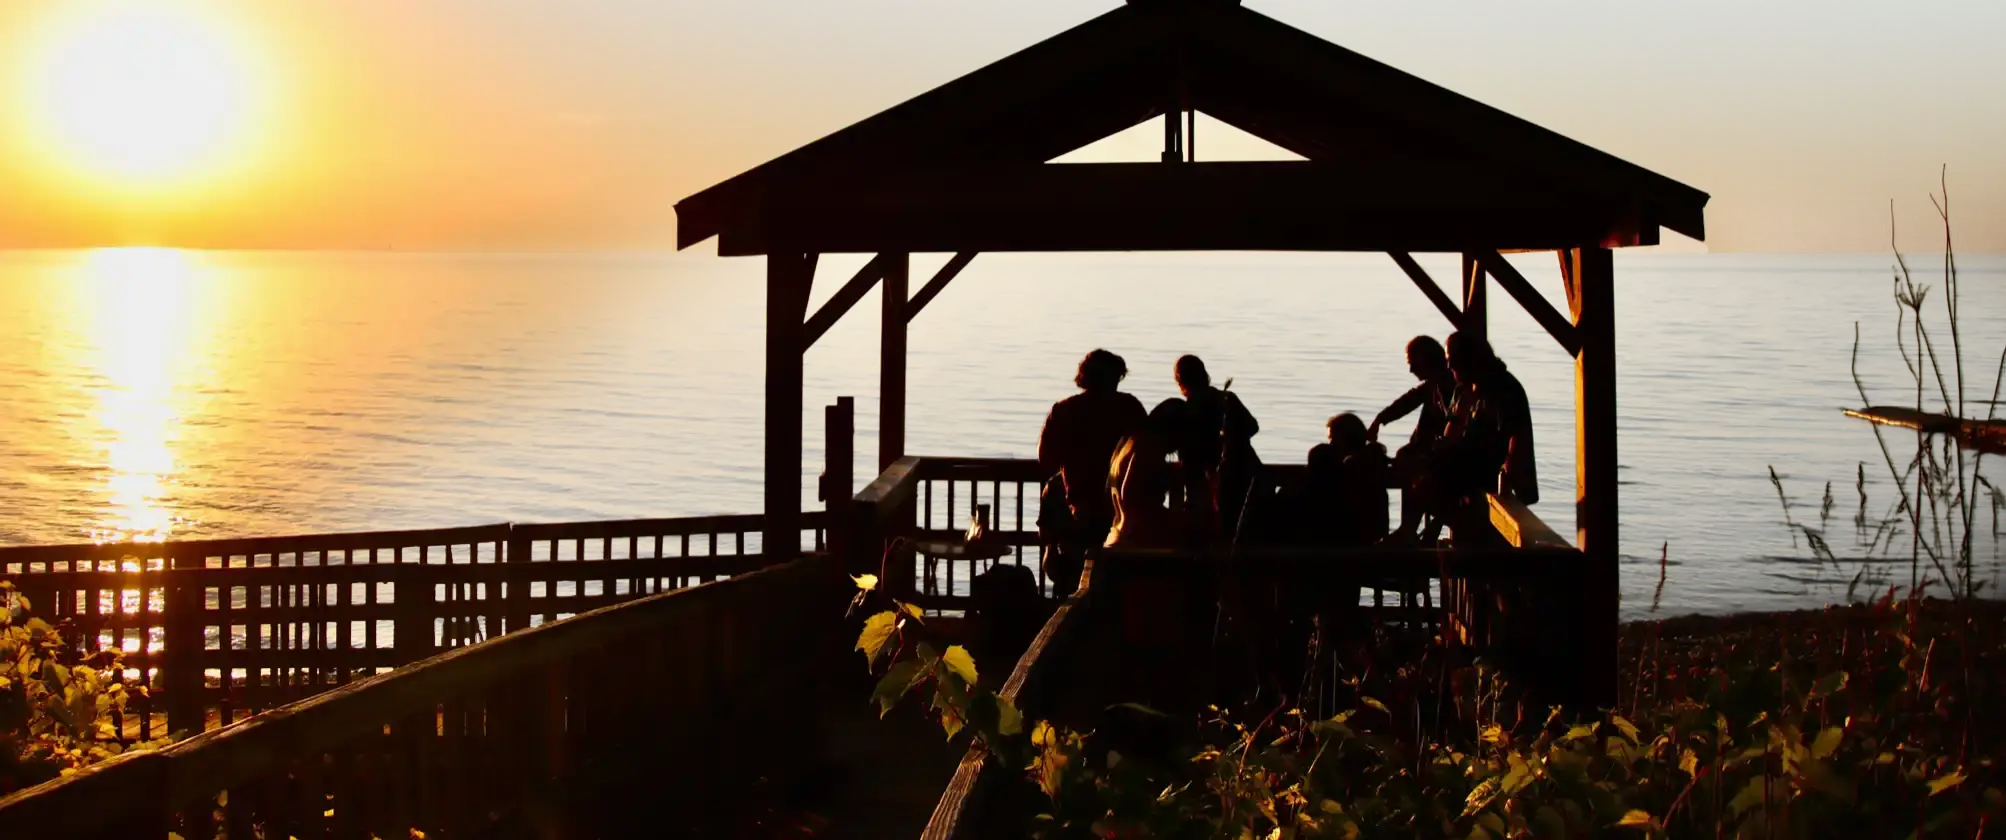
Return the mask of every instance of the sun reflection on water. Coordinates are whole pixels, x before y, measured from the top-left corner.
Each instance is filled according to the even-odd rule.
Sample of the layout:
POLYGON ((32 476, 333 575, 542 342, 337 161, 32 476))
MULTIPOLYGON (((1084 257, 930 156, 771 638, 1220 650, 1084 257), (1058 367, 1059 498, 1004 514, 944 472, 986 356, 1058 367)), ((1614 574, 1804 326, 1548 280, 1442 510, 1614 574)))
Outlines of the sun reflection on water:
POLYGON ((162 542, 186 522, 176 516, 172 498, 178 477, 176 450, 182 425, 181 376, 190 352, 190 316, 202 294, 203 278, 198 259, 187 251, 153 248, 124 248, 93 251, 86 256, 77 279, 95 352, 92 388, 96 402, 95 419, 101 428, 102 502, 88 533, 93 542, 162 542))

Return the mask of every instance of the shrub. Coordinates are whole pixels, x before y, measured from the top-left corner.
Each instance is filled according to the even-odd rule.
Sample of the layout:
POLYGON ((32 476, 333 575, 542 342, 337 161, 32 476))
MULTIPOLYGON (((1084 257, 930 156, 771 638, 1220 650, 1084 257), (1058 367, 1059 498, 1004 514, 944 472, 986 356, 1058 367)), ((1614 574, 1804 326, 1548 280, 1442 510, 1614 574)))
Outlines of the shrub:
POLYGON ((127 704, 128 691, 147 691, 143 686, 129 689, 120 678, 123 666, 115 649, 86 654, 65 641, 59 629, 30 614, 33 605, 7 582, 0 581, 0 795, 75 772, 78 768, 136 749, 150 749, 167 743, 167 739, 123 745, 117 725, 127 704))

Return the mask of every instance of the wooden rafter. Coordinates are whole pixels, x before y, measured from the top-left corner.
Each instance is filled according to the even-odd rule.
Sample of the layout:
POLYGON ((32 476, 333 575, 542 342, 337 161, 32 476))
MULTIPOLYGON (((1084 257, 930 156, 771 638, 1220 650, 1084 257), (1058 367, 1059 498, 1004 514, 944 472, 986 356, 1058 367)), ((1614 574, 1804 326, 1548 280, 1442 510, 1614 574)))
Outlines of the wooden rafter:
POLYGON ((806 321, 803 332, 802 348, 804 352, 811 347, 881 279, 888 263, 888 254, 879 254, 868 262, 806 321))
POLYGON ((1496 251, 1487 251, 1476 254, 1484 270, 1492 277, 1573 357, 1580 353, 1580 342, 1573 321, 1555 310, 1549 302, 1535 290, 1521 273, 1496 251))
POLYGON ((1463 320, 1461 311, 1455 303, 1407 252, 1389 252, 1389 256, 1399 265, 1411 280, 1449 321, 1453 327, 1460 329, 1463 320))
POLYGON ((904 315, 907 322, 916 318, 926 305, 977 256, 976 252, 961 252, 954 255, 921 289, 906 306, 904 315))

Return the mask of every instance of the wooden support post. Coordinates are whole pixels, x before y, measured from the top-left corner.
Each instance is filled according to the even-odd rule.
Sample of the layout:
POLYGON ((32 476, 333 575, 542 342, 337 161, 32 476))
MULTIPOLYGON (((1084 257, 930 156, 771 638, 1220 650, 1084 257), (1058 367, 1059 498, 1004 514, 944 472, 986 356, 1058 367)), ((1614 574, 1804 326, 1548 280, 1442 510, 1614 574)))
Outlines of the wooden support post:
POLYGON ((908 287, 910 264, 909 253, 883 254, 885 261, 882 282, 881 365, 880 394, 879 453, 878 469, 882 471, 905 454, 908 329, 907 325, 908 287))
POLYGON ((1462 321, 1462 313, 1456 304, 1407 252, 1389 252, 1389 256, 1400 266, 1410 279, 1428 298, 1451 324, 1453 329, 1460 329, 1462 321))
POLYGON ((1463 297, 1462 317, 1458 330, 1475 338, 1488 340, 1487 321, 1487 294, 1484 268, 1475 253, 1463 253, 1462 258, 1463 297))
POLYGON ((761 550, 769 562, 783 561, 799 555, 802 506, 803 370, 803 322, 816 262, 814 255, 789 253, 768 255, 765 362, 764 525, 761 550))
POLYGON ((836 403, 825 408, 825 465, 820 485, 821 497, 827 511, 828 551, 831 556, 847 560, 852 537, 849 517, 854 491, 854 397, 841 396, 836 403))
MULTIPOLYGON (((206 589, 188 574, 176 572, 201 565, 202 557, 169 556, 162 561, 166 569, 162 595, 163 639, 159 681, 165 693, 168 732, 187 736, 199 735, 205 726, 204 677, 201 663, 204 644, 203 621, 206 614, 206 589)), ((220 627, 223 648, 229 648, 230 627, 220 627)), ((219 596, 227 601, 229 588, 219 587, 219 596)), ((226 686, 230 675, 226 670, 223 675, 226 686)))
POLYGON ((1618 505, 1618 431, 1612 252, 1604 247, 1574 249, 1569 256, 1570 304, 1581 349, 1576 357, 1577 451, 1577 543, 1587 566, 1579 577, 1583 587, 1577 609, 1581 624, 1574 636, 1580 647, 1579 686, 1574 698, 1582 712, 1615 705, 1617 688, 1617 636, 1619 590, 1618 505))
POLYGON ((533 547, 522 531, 511 524, 504 551, 505 593, 502 633, 511 633, 529 628, 531 621, 530 575, 533 547))

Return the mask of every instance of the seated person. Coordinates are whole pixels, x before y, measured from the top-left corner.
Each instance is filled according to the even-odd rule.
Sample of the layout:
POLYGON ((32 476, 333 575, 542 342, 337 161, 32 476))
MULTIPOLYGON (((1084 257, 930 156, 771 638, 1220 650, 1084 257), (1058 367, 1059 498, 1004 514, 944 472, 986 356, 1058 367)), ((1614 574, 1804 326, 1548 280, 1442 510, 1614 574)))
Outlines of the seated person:
POLYGON ((1336 486, 1340 508, 1340 541, 1348 546, 1370 544, 1385 536, 1388 530, 1388 477, 1391 466, 1383 445, 1368 439, 1368 428, 1357 415, 1347 412, 1332 418, 1327 424, 1329 443, 1338 461, 1336 486))

